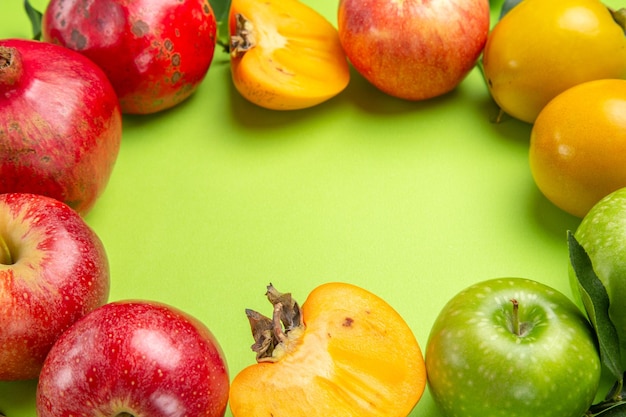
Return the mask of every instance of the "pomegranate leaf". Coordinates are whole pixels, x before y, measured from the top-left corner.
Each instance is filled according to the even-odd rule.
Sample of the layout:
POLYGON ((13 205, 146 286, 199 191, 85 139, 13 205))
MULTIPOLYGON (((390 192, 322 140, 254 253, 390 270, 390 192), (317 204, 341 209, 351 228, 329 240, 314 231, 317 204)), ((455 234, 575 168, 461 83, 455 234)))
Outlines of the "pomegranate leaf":
POLYGON ((225 52, 228 52, 230 48, 230 37, 228 24, 228 20, 231 2, 231 0, 209 0, 210 3, 216 18, 218 31, 217 36, 217 41, 218 45, 222 46, 225 52))
POLYGON ((213 10, 217 22, 224 22, 227 20, 231 2, 231 0, 208 0, 213 10))
POLYGON ((570 261, 578 281, 583 303, 597 336, 600 350, 601 361, 622 386, 623 380, 623 369, 621 363, 619 340, 616 329, 609 316, 609 299, 606 289, 594 271, 592 263, 586 251, 569 230, 568 233, 568 242, 570 261))
POLYGON ((42 20, 43 14, 32 6, 28 0, 24 0, 24 8, 32 26, 33 40, 40 40, 41 36, 41 30, 42 20))

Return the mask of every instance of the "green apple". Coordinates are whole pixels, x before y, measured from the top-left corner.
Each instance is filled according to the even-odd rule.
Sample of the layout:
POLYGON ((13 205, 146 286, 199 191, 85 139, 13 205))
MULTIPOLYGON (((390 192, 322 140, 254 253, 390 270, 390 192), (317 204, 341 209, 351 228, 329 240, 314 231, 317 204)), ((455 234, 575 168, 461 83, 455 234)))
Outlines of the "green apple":
POLYGON ((426 364, 430 393, 444 416, 473 417, 581 417, 591 405, 598 390, 601 374, 601 364, 592 327, 575 303, 558 291, 536 281, 520 278, 500 278, 480 282, 464 290, 452 298, 443 308, 432 327, 426 349, 426 364))
MULTIPOLYGON (((626 364, 626 310, 626 188, 622 188, 608 195, 598 202, 585 216, 574 234, 577 241, 586 251, 592 263, 595 273, 606 289, 609 299, 609 317, 615 326, 620 340, 622 361, 626 364)), ((570 280, 575 298, 580 301, 579 287, 575 274, 570 264, 570 280)))

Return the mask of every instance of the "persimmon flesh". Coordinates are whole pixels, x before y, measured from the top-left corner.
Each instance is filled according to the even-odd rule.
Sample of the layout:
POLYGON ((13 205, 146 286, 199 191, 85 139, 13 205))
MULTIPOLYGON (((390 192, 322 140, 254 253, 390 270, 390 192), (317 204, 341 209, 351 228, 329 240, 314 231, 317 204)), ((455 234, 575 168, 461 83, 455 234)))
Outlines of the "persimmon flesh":
POLYGON ((348 62, 340 43, 337 29, 318 12, 297 0, 233 0, 229 11, 229 24, 232 80, 241 95, 249 101, 262 107, 275 110, 293 110, 311 107, 334 97, 347 87, 350 76, 348 62))
POLYGON ((234 417, 260 416, 291 417, 406 417, 421 398, 426 384, 425 364, 419 344, 405 321, 392 307, 379 297, 357 286, 344 283, 328 283, 315 288, 300 309, 289 294, 278 293, 270 284, 267 296, 275 307, 272 320, 253 311, 247 311, 256 341, 252 348, 257 352, 257 363, 244 368, 232 381, 230 393, 230 407, 234 417))

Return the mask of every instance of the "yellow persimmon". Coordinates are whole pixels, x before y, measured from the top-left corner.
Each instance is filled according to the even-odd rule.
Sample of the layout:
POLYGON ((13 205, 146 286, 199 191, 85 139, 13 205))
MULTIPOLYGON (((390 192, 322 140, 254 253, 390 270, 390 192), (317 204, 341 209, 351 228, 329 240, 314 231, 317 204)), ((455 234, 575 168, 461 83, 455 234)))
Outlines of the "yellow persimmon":
POLYGON ((421 398, 426 384, 425 364, 420 347, 408 325, 392 307, 379 297, 357 286, 344 283, 326 283, 314 289, 300 309, 289 293, 281 294, 270 284, 267 295, 274 307, 273 317, 269 318, 251 310, 247 311, 255 341, 253 348, 257 353, 257 363, 249 366, 238 373, 231 384, 230 407, 234 417, 266 416, 287 417, 406 417, 421 398))
POLYGON ((229 24, 232 79, 236 88, 242 96, 251 102, 265 108, 276 110, 291 110, 311 107, 334 97, 347 87, 350 76, 348 62, 339 40, 337 29, 325 18, 315 10, 296 0, 233 0, 229 11, 229 24))
POLYGON ((530 170, 537 186, 547 199, 566 212, 581 218, 585 217, 588 211, 605 196, 621 188, 626 187, 626 164, 624 158, 626 154, 626 79, 606 79, 585 82, 570 88, 555 97, 540 112, 531 130, 529 157, 530 170))

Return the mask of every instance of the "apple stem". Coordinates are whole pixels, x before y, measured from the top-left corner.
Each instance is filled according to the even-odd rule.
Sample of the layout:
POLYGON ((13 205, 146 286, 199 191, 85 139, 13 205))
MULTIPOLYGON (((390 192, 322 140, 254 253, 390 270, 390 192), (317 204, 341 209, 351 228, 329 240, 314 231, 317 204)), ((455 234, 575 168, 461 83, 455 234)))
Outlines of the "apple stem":
POLYGON ((519 304, 517 300, 515 299, 511 299, 512 307, 512 329, 514 334, 521 337, 521 333, 519 317, 519 304))
MULTIPOLYGON (((0 237, 0 264, 7 265, 12 265, 14 262, 11 252, 8 245, 7 244, 5 239, 1 236, 0 237)), ((0 417, 2 417, 2 414, 0 414, 0 417)))

